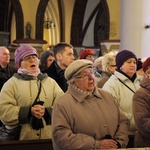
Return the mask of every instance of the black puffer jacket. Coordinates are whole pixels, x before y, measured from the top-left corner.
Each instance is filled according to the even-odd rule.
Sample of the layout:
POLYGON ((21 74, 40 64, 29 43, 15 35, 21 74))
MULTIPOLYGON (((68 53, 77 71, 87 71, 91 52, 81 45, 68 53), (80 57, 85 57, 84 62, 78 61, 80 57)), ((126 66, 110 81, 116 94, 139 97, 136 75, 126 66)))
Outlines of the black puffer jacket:
POLYGON ((63 91, 66 92, 68 87, 67 81, 64 76, 64 71, 66 70, 63 70, 59 67, 55 61, 50 65, 50 67, 42 71, 43 73, 47 73, 49 77, 53 78, 58 84, 63 91))
POLYGON ((14 73, 18 72, 16 71, 18 70, 13 67, 7 65, 7 66, 4 70, 0 65, 0 92, 1 90, 1 89, 4 83, 10 78, 14 75, 14 73))

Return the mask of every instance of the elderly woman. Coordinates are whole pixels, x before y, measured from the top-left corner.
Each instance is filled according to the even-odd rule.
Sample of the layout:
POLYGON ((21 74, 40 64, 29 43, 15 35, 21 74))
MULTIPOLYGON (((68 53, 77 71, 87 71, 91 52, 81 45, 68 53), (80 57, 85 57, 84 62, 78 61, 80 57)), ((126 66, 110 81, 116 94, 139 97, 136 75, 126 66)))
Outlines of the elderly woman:
POLYGON ((102 63, 102 69, 103 71, 101 75, 101 79, 97 82, 97 86, 100 88, 104 87, 103 86, 112 74, 115 72, 116 68, 116 60, 115 62, 117 52, 111 52, 107 53, 107 54, 103 56, 102 63))
POLYGON ((80 55, 80 59, 86 59, 91 61, 94 62, 94 53, 95 53, 93 49, 83 49, 85 50, 81 50, 80 55))
POLYGON ((52 119, 52 134, 53 144, 54 150, 74 150, 78 149, 82 150, 97 149, 108 149, 113 148, 115 149, 121 147, 126 147, 128 140, 128 119, 120 112, 118 107, 112 95, 107 92, 97 88, 95 85, 95 80, 94 75, 92 71, 93 64, 90 60, 82 59, 80 60, 76 60, 67 67, 65 71, 65 78, 67 79, 69 86, 67 91, 55 104, 53 108, 52 119))
POLYGON ((135 120, 136 125, 137 127, 137 131, 135 135, 135 147, 150 147, 150 57, 149 57, 143 62, 142 69, 145 74, 144 73, 144 77, 140 84, 142 86, 136 92, 133 97, 133 112, 135 120))
POLYGON ((137 66, 137 58, 135 54, 132 51, 128 50, 121 50, 123 51, 119 51, 116 56, 116 64, 117 68, 113 75, 112 75, 104 85, 102 89, 103 89, 111 93, 115 98, 115 99, 119 106, 122 111, 130 121, 129 139, 129 143, 127 147, 131 147, 130 148, 134 147, 134 136, 136 129, 135 123, 133 115, 132 104, 132 99, 134 94, 139 87, 140 80, 137 76, 136 72, 137 66))
POLYGON ((101 57, 96 58, 93 64, 95 69, 94 76, 95 74, 95 78, 96 84, 101 78, 101 74, 103 73, 102 64, 103 56, 99 56, 101 57))
POLYGON ((15 62, 19 68, 17 73, 5 83, 0 94, 0 118, 4 125, 3 130, 10 132, 14 130, 17 126, 21 125, 21 131, 19 137, 13 137, 0 135, 0 140, 15 140, 19 138, 21 140, 50 139, 51 137, 51 114, 53 103, 55 103, 56 99, 61 96, 63 92, 56 82, 45 74, 42 74, 39 69, 39 65, 38 54, 35 48, 34 48, 29 45, 21 45, 15 52, 15 62))

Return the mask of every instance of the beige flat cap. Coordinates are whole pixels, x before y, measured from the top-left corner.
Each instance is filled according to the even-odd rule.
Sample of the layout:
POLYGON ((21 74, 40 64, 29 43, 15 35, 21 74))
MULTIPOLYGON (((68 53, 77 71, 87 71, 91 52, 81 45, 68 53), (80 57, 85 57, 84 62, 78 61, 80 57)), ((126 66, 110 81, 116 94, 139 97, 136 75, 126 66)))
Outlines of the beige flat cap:
POLYGON ((84 69, 87 68, 92 68, 93 66, 93 62, 89 60, 85 59, 79 59, 81 60, 76 60, 71 63, 66 69, 64 74, 66 79, 69 80, 73 77, 75 76, 84 69))

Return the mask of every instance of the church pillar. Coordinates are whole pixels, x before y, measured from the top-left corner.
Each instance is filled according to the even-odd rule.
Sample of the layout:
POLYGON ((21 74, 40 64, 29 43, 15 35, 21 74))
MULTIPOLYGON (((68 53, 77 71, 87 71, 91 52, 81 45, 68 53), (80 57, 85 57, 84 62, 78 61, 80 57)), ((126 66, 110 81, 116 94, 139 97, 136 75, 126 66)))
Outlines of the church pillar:
POLYGON ((120 6, 121 12, 121 17, 120 22, 121 20, 120 27, 120 41, 121 39, 120 47, 121 51, 123 49, 128 49, 133 51, 137 56, 142 58, 150 56, 150 15, 149 17, 150 11, 150 0, 121 0, 121 8, 120 6))

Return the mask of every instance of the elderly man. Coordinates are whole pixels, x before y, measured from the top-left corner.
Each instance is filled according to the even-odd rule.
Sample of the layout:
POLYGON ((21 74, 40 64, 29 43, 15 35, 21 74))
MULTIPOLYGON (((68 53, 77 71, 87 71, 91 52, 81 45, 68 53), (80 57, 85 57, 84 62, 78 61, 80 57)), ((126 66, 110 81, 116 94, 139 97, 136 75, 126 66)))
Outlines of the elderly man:
POLYGON ((16 70, 15 68, 8 65, 10 61, 10 53, 8 49, 6 47, 2 46, 0 48, 0 91, 3 85, 9 78, 13 76, 13 74, 17 72, 17 68, 16 70))
MULTIPOLYGON (((4 84, 9 78, 13 76, 13 74, 17 72, 17 68, 16 70, 15 68, 8 65, 10 61, 10 54, 9 50, 5 47, 4 46, 0 46, 0 92, 4 84)), ((2 124, 0 120, 0 122, 0 127, 2 124)))
POLYGON ((99 149, 114 149, 124 147, 128 144, 128 132, 129 122, 127 118, 120 112, 117 104, 114 99, 112 95, 105 91, 95 86, 95 79, 92 70, 93 63, 90 60, 82 59, 80 60, 76 60, 67 67, 65 71, 65 77, 67 80, 69 85, 68 89, 64 95, 56 102, 53 108, 52 119, 52 138, 53 142, 54 150, 67 150, 71 149, 76 150, 76 149, 80 150, 99 149))

